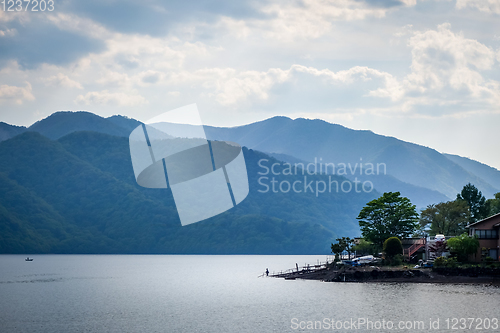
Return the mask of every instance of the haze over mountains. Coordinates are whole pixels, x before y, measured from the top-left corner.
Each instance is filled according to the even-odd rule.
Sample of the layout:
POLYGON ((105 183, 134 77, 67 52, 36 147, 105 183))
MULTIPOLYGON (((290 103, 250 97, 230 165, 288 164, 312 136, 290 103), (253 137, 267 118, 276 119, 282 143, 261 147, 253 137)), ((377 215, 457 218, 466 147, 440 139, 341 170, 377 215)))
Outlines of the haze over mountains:
MULTIPOLYGON (((261 122, 233 128, 204 127, 209 139, 233 141, 245 146, 244 151, 249 176, 250 194, 241 204, 220 215, 188 227, 181 227, 170 190, 145 189, 136 184, 130 160, 127 135, 141 122, 121 116, 105 118, 86 112, 57 112, 27 128, 0 123, 0 208, 0 253, 198 253, 325 253, 333 239, 339 236, 357 236, 359 232, 356 216, 365 203, 387 191, 399 191, 420 208, 432 203, 454 199, 465 183, 472 182, 488 198, 500 190, 500 171, 478 162, 459 156, 441 154, 433 149, 364 131, 357 131, 323 121, 274 117, 261 122), (317 196, 313 193, 273 192, 262 193, 262 160, 269 166, 277 162, 277 171, 283 171, 285 161, 300 163, 319 161, 323 163, 363 165, 382 163, 386 165, 386 174, 370 175, 349 172, 325 175, 305 175, 315 181, 334 179, 340 183, 355 178, 372 181, 376 188, 369 193, 325 193, 317 196)), ((303 181, 303 174, 287 176, 281 174, 275 177, 277 181, 303 181)), ((267 185, 274 175, 268 173, 267 185)))
MULTIPOLYGON (((414 201, 426 202, 424 196, 429 196, 427 203, 435 202, 435 199, 453 199, 466 183, 470 182, 474 184, 488 197, 499 191, 500 171, 475 161, 461 158, 461 164, 457 163, 457 159, 440 153, 433 149, 393 138, 376 134, 370 131, 354 130, 320 120, 298 119, 294 120, 284 117, 276 117, 260 122, 238 127, 228 128, 206 127, 207 136, 214 139, 233 141, 250 148, 266 152, 285 154, 309 162, 322 159, 323 163, 331 162, 337 164, 342 163, 354 165, 358 163, 383 163, 387 166, 386 175, 391 175, 393 179, 383 179, 387 187, 407 186, 410 191, 408 184, 418 187, 411 189, 418 195, 406 194, 414 201), (407 185, 399 184, 397 180, 407 183, 407 185), (489 177, 487 182, 482 176, 489 177), (435 192, 425 191, 426 188, 435 192)), ((382 172, 379 176, 385 176, 382 172)))

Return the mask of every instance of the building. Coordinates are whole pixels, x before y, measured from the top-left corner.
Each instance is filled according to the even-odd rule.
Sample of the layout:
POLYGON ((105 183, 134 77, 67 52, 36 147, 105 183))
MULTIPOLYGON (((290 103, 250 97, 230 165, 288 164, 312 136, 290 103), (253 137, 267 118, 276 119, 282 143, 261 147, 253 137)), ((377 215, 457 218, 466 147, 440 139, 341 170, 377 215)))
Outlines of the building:
POLYGON ((473 261, 479 262, 486 257, 490 257, 497 261, 500 261, 500 240, 499 236, 500 222, 500 213, 477 222, 468 225, 469 231, 469 236, 477 235, 480 245, 477 252, 473 257, 473 261))

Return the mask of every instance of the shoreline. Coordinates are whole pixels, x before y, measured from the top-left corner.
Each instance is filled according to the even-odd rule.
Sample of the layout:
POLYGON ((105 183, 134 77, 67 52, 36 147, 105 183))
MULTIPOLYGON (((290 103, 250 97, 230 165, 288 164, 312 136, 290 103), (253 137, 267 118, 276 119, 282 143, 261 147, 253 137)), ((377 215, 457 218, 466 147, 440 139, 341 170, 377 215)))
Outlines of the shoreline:
POLYGON ((307 271, 305 270, 292 272, 281 274, 277 274, 271 277, 283 278, 286 280, 293 280, 297 279, 308 280, 315 280, 327 282, 331 282, 376 283, 420 283, 443 284, 465 284, 486 285, 500 287, 500 276, 496 275, 441 274, 431 268, 413 269, 367 267, 355 268, 357 267, 342 268, 337 270, 328 268, 307 271))

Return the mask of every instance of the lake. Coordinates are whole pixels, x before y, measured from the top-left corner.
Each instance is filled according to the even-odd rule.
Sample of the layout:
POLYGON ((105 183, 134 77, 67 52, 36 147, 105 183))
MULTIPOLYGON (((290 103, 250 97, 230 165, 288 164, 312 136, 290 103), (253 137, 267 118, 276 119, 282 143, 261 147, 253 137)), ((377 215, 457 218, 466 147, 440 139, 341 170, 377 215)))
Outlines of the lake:
POLYGON ((317 281, 293 280, 259 277, 267 267, 272 272, 325 260, 326 256, 214 256, 192 255, 36 255, 33 262, 25 262, 22 255, 0 255, 0 332, 255 332, 292 332, 355 331, 387 332, 390 328, 402 331, 441 331, 466 332, 480 328, 484 331, 499 331, 500 288, 477 285, 408 284, 400 283, 329 283, 317 281))

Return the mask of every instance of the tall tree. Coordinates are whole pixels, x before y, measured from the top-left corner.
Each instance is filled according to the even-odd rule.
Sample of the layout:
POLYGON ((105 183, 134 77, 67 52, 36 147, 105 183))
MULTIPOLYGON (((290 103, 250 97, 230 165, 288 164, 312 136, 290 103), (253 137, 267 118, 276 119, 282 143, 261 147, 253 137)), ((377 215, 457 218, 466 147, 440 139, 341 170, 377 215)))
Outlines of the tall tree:
POLYGON ((333 244, 332 242, 331 246, 331 250, 332 252, 335 256, 335 260, 339 260, 341 255, 341 254, 344 250, 342 246, 342 245, 337 242, 338 243, 333 244))
POLYGON ((341 253, 347 250, 349 259, 350 259, 351 254, 353 245, 354 245, 354 239, 352 239, 348 237, 341 237, 343 238, 338 238, 336 239, 337 243, 333 244, 332 242, 331 247, 332 253, 336 254, 335 255, 340 257, 341 253))
POLYGON ((485 198, 482 194, 475 186, 469 183, 463 187, 461 193, 457 194, 457 200, 463 200, 468 204, 470 212, 470 217, 469 222, 473 223, 487 216, 489 212, 487 207, 485 198))
POLYGON ((358 219, 362 234, 365 239, 376 244, 381 250, 385 240, 391 237, 397 237, 401 239, 406 238, 415 232, 418 226, 418 215, 416 211, 416 206, 411 204, 411 202, 408 198, 400 196, 400 192, 386 192, 379 198, 371 201, 362 209, 357 218, 358 219))
POLYGON ((433 234, 443 234, 449 236, 454 236, 459 235, 465 232, 465 228, 469 221, 470 217, 469 207, 464 200, 454 200, 456 201, 441 202, 443 203, 429 205, 426 209, 422 211, 419 222, 422 227, 430 224, 430 229, 433 234))
POLYGON ((500 213, 500 192, 496 193, 494 198, 486 200, 486 205, 489 212, 488 216, 491 216, 500 213))

